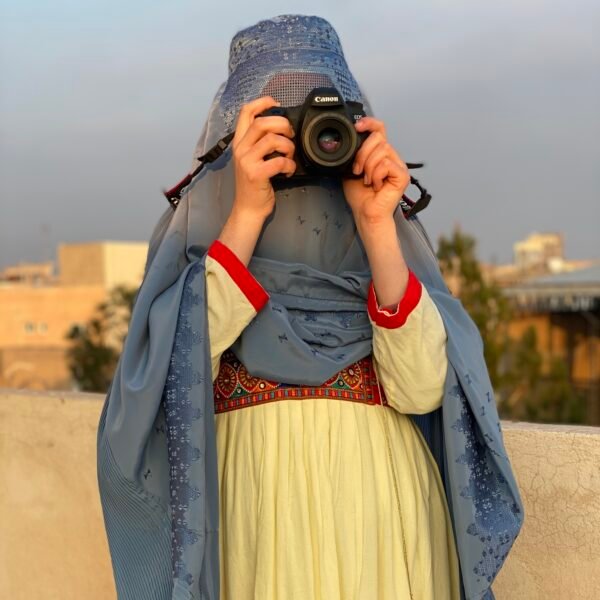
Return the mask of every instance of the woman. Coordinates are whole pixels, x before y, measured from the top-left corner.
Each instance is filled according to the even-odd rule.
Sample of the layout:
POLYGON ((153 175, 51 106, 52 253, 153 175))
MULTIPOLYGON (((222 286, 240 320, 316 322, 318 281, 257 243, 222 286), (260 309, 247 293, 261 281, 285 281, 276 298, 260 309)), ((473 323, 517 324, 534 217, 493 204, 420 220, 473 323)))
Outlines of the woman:
POLYGON ((458 302, 449 295, 418 219, 405 219, 398 204, 409 181, 406 165, 386 138, 385 125, 376 117, 347 67, 337 35, 328 22, 315 16, 281 15, 237 33, 231 44, 228 79, 215 96, 196 154, 203 155, 230 131, 232 145, 191 183, 176 210, 163 216, 152 236, 145 277, 136 300, 126 343, 100 420, 98 442, 100 489, 119 598, 324 599, 357 600, 493 598, 490 585, 521 527, 522 507, 506 454, 476 329, 458 302), (358 179, 315 177, 303 183, 276 183, 272 176, 295 172, 293 132, 285 117, 257 117, 267 107, 299 105, 313 87, 335 86, 347 101, 363 102, 367 115, 356 124, 356 130, 369 135, 354 159, 358 179))

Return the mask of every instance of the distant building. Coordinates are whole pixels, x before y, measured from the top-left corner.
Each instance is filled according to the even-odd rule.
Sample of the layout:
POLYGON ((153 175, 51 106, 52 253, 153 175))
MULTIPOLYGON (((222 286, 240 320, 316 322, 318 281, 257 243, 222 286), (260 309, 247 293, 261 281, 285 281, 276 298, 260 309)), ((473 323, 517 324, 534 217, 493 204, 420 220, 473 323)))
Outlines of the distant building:
MULTIPOLYGON (((513 308, 511 320, 506 325, 506 333, 515 342, 521 340, 525 331, 532 326, 536 333, 537 349, 542 359, 542 379, 547 386, 557 372, 555 360, 559 359, 567 368, 570 387, 582 398, 586 398, 586 419, 589 424, 600 425, 600 259, 571 260, 564 257, 564 242, 562 233, 534 233, 514 244, 514 262, 506 264, 479 263, 482 276, 487 283, 495 283, 510 300, 513 308)), ((452 294, 460 297, 462 277, 458 257, 454 257, 456 264, 451 266, 443 276, 452 294)), ((508 355, 502 358, 505 366, 516 358, 508 355)), ((520 393, 518 384, 514 390, 516 399, 520 393)))
POLYGON ((513 245, 515 265, 520 269, 524 270, 541 265, 549 265, 554 260, 562 261, 564 258, 564 246, 562 233, 540 233, 534 232, 528 236, 525 240, 518 241, 513 245))
POLYGON ((43 263, 19 263, 18 265, 6 267, 3 271, 0 271, 0 285, 4 282, 38 284, 56 282, 56 277, 54 273, 54 263, 50 261, 43 263))
POLYGON ((536 329, 538 348, 547 367, 552 358, 558 357, 567 364, 572 386, 587 397, 588 424, 600 425, 600 262, 592 266, 574 271, 548 275, 530 279, 504 289, 504 293, 513 300, 517 312, 509 326, 509 335, 517 339, 530 325, 536 329))
POLYGON ((110 290, 118 284, 139 287, 142 280, 148 246, 145 242, 107 242, 60 244, 58 248, 58 274, 54 274, 53 263, 26 263, 5 268, 0 274, 0 381, 0 387, 40 389, 72 389, 72 383, 65 356, 69 343, 65 336, 74 325, 83 326, 94 313, 98 304, 106 299, 110 290))
POLYGON ((545 233, 533 232, 526 239, 518 241, 513 244, 513 262, 499 265, 487 263, 481 263, 482 272, 486 280, 495 282, 502 287, 514 285, 526 280, 548 274, 569 272, 591 266, 597 261, 592 259, 578 260, 566 259, 564 255, 564 242, 562 233, 545 233))
POLYGON ((58 247, 58 256, 60 279, 60 284, 64 286, 97 285, 108 290, 117 285, 139 286, 142 278, 148 248, 148 244, 144 242, 89 242, 85 243, 67 244, 61 243, 58 247))

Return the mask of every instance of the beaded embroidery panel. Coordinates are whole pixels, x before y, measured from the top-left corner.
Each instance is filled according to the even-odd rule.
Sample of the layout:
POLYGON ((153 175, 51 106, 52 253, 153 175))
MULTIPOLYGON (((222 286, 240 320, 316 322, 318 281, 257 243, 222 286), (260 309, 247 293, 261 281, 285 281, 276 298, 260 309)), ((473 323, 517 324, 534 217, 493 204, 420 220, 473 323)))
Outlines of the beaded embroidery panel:
POLYGON ((253 405, 284 399, 333 398, 378 405, 388 405, 383 388, 378 386, 371 354, 343 369, 319 386, 305 386, 276 382, 252 376, 248 372, 232 351, 228 349, 222 354, 219 372, 214 384, 215 414, 253 405))

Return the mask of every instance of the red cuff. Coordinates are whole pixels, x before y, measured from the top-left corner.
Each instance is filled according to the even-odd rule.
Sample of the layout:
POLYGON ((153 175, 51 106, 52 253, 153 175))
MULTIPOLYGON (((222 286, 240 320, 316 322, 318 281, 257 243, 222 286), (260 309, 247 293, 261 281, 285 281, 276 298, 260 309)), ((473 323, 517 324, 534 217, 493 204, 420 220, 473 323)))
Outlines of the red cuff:
POLYGON ((232 250, 227 246, 218 240, 214 240, 208 250, 208 255, 220 263, 245 295, 257 312, 268 302, 269 295, 259 282, 232 250))
POLYGON ((406 321, 409 315, 417 305, 420 300, 422 292, 422 284, 410 269, 406 290, 401 300, 400 300, 393 313, 386 309, 381 308, 378 304, 374 287, 373 281, 370 282, 367 304, 368 313, 372 321, 379 326, 387 328, 396 328, 402 326, 406 321))

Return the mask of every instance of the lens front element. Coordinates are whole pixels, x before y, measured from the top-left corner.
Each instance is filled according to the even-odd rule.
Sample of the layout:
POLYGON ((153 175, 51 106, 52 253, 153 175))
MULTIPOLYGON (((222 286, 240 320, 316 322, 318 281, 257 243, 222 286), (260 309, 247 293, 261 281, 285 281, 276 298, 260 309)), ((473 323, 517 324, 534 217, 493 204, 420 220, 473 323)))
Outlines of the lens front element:
POLYGON ((322 130, 317 137, 317 146, 324 152, 330 154, 338 151, 342 143, 342 134, 336 129, 328 127, 322 130))
POLYGON ((351 121, 339 113, 327 111, 319 114, 307 122, 303 128, 301 137, 303 149, 308 159, 315 164, 324 167, 338 167, 348 162, 353 155, 357 147, 358 137, 351 121))

